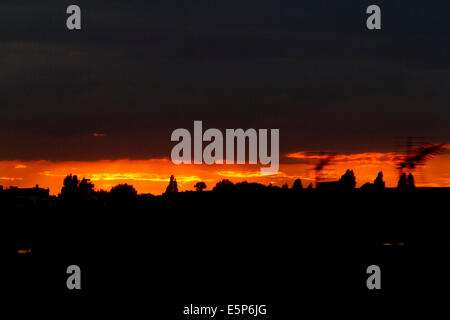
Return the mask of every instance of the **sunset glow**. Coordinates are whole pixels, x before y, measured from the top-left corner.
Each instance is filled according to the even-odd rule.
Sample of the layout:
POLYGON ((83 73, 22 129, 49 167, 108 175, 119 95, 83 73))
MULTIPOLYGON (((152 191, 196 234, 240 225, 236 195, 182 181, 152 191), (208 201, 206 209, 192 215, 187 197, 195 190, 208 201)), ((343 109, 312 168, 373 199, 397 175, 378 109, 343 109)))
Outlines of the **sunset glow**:
MULTIPOLYGON (((0 161, 0 184, 6 188, 10 186, 25 187, 32 187, 36 184, 44 188, 49 188, 51 194, 56 195, 60 192, 64 177, 70 173, 92 180, 97 190, 109 190, 112 186, 122 183, 132 184, 139 193, 161 194, 167 185, 171 174, 175 175, 181 191, 192 190, 195 183, 203 180, 207 185, 209 191, 219 180, 228 179, 234 182, 243 181, 256 182, 280 186, 287 183, 290 187, 295 179, 301 178, 304 188, 315 181, 315 174, 314 167, 324 155, 316 155, 306 152, 297 152, 286 155, 284 158, 293 162, 280 163, 280 170, 277 174, 268 176, 260 174, 259 167, 254 165, 175 165, 168 159, 131 160, 71 161, 54 162, 45 160, 37 161, 0 161)), ((367 182, 373 182, 378 172, 382 170, 387 187, 395 187, 398 179, 398 171, 394 162, 401 155, 390 152, 386 153, 369 153, 363 153, 342 155, 336 155, 332 163, 322 171, 321 176, 323 180, 337 180, 348 169, 353 169, 356 175, 358 187, 367 182)), ((414 172, 417 186, 440 187, 450 187, 450 154, 443 154, 435 157, 414 172)))

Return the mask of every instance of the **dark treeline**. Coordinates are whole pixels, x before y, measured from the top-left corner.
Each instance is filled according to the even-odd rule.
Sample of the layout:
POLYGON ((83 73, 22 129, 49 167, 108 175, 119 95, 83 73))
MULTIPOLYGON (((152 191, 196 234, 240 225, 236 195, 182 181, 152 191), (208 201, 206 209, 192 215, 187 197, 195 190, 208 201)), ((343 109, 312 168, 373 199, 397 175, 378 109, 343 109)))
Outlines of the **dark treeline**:
MULTIPOLYGON (((227 179, 220 180, 209 190, 205 182, 200 181, 193 186, 195 191, 179 191, 176 178, 172 175, 164 193, 157 196, 150 194, 139 194, 133 186, 126 183, 116 185, 109 191, 95 189, 95 185, 88 179, 84 178, 80 179, 77 175, 68 174, 64 179, 61 191, 57 197, 49 196, 49 191, 38 187, 25 189, 11 188, 0 191, 0 198, 4 204, 15 204, 22 206, 38 204, 48 206, 57 203, 65 203, 71 205, 93 204, 104 205, 110 204, 114 205, 138 201, 161 200, 192 197, 194 199, 204 198, 211 193, 219 194, 230 193, 236 195, 241 194, 264 193, 297 193, 301 192, 338 193, 356 190, 371 193, 382 192, 386 190, 383 173, 379 172, 373 183, 367 183, 356 189, 356 179, 353 170, 348 169, 338 181, 324 182, 318 182, 315 189, 312 183, 305 187, 300 179, 296 179, 291 186, 285 184, 280 187, 271 184, 267 185, 259 183, 245 181, 234 183, 227 179)), ((415 190, 414 178, 412 174, 407 175, 404 173, 400 176, 396 190, 401 191, 411 191, 415 190)))
MULTIPOLYGON (((136 199, 140 196, 149 197, 166 197, 173 194, 179 193, 178 184, 176 178, 172 175, 164 193, 160 196, 156 196, 149 194, 145 194, 139 195, 132 185, 124 184, 120 184, 113 187, 109 192, 102 190, 96 192, 94 186, 89 179, 84 178, 79 181, 78 177, 70 174, 64 180, 63 186, 59 197, 66 199, 75 199, 79 200, 91 196, 104 197, 113 199, 128 200, 136 199)), ((271 184, 267 185, 259 183, 245 181, 234 183, 227 179, 223 179, 215 184, 215 186, 209 191, 216 192, 298 192, 314 189, 312 182, 306 187, 304 187, 301 179, 296 179, 291 186, 285 184, 280 187, 271 184)), ((318 183, 317 189, 322 190, 330 189, 336 191, 347 191, 356 189, 356 179, 353 170, 347 170, 338 181, 324 182, 318 183)), ((386 189, 383 179, 383 173, 379 172, 373 183, 366 183, 359 189, 369 191, 381 191, 386 189)), ((397 187, 400 190, 411 190, 415 189, 414 178, 412 174, 407 175, 403 173, 400 178, 397 187)), ((196 192, 200 192, 207 191, 208 187, 205 182, 201 181, 193 186, 196 192)), ((184 193, 190 193, 193 191, 184 191, 184 193)))

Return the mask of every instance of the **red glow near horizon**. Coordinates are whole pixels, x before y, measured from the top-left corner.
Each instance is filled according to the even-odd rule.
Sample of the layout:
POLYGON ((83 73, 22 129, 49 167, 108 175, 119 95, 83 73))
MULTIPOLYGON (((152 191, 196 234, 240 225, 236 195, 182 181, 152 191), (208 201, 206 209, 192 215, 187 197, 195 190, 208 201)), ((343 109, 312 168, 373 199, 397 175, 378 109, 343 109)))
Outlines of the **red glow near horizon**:
MULTIPOLYGON (((171 174, 175 175, 181 191, 192 190, 195 183, 203 180, 207 185, 209 191, 219 180, 228 179, 234 182, 243 181, 256 182, 280 186, 286 182, 290 187, 294 180, 298 178, 302 180, 304 187, 315 181, 314 167, 321 156, 317 155, 312 155, 307 152, 297 152, 286 155, 286 158, 301 162, 295 163, 280 164, 280 171, 274 175, 260 175, 260 165, 175 165, 167 159, 129 160, 70 161, 54 162, 44 160, 36 161, 0 161, 0 185, 4 186, 31 187, 37 184, 41 187, 50 188, 50 193, 55 195, 60 192, 64 177, 70 173, 92 180, 97 190, 109 190, 112 186, 122 183, 132 184, 139 193, 147 193, 160 194, 165 190, 171 174)), ((396 160, 399 155, 391 152, 385 153, 367 153, 347 154, 336 155, 332 164, 324 168, 322 175, 323 180, 337 180, 348 169, 353 169, 356 175, 358 188, 366 182, 373 182, 379 171, 383 171, 385 183, 389 187, 395 187, 398 180, 398 171, 396 167, 396 160)), ((414 172, 417 186, 440 187, 450 187, 450 154, 444 154, 435 157, 414 172)))

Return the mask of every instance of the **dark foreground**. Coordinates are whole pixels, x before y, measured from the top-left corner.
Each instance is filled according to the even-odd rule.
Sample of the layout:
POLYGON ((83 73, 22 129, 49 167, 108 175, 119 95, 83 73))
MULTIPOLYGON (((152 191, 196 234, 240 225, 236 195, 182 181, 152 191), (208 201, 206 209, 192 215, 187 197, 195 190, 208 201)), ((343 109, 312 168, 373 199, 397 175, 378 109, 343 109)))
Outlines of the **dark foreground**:
POLYGON ((215 305, 240 304, 267 304, 269 319, 284 319, 289 315, 300 315, 309 308, 317 314, 331 311, 324 306, 352 311, 352 303, 361 300, 379 307, 405 297, 437 296, 443 298, 448 297, 450 240, 449 233, 448 190, 435 189, 401 193, 390 190, 379 193, 367 193, 358 191, 338 193, 322 193, 315 190, 298 193, 187 193, 163 199, 107 203, 60 202, 53 206, 35 205, 22 208, 6 207, 2 214, 2 257, 7 285, 2 287, 19 299, 48 297, 76 303, 105 299, 116 308, 132 306, 130 313, 143 308, 162 319, 197 319, 182 316, 183 306, 191 304, 215 305), (66 267, 73 264, 79 265, 82 271, 82 291, 71 291, 66 288, 66 267), (367 290, 367 267, 374 264, 381 268, 382 290, 367 290))

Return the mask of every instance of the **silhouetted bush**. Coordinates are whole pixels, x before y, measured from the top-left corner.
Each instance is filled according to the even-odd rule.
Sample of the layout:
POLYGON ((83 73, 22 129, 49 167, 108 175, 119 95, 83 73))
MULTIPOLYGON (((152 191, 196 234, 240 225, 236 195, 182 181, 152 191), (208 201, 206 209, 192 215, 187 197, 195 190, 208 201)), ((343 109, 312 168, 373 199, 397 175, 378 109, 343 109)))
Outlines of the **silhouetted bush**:
POLYGON ((113 187, 110 192, 109 195, 110 195, 110 199, 114 202, 129 202, 137 199, 137 192, 133 186, 132 185, 124 184, 120 184, 118 185, 113 187))
POLYGON ((217 182, 215 186, 212 190, 212 191, 217 192, 229 192, 233 190, 234 185, 231 181, 227 179, 223 179, 222 181, 217 182))
POLYGON ((239 193, 254 193, 267 191, 272 187, 266 187, 265 185, 258 183, 249 183, 246 181, 242 181, 244 182, 239 182, 234 185, 233 191, 239 193))

